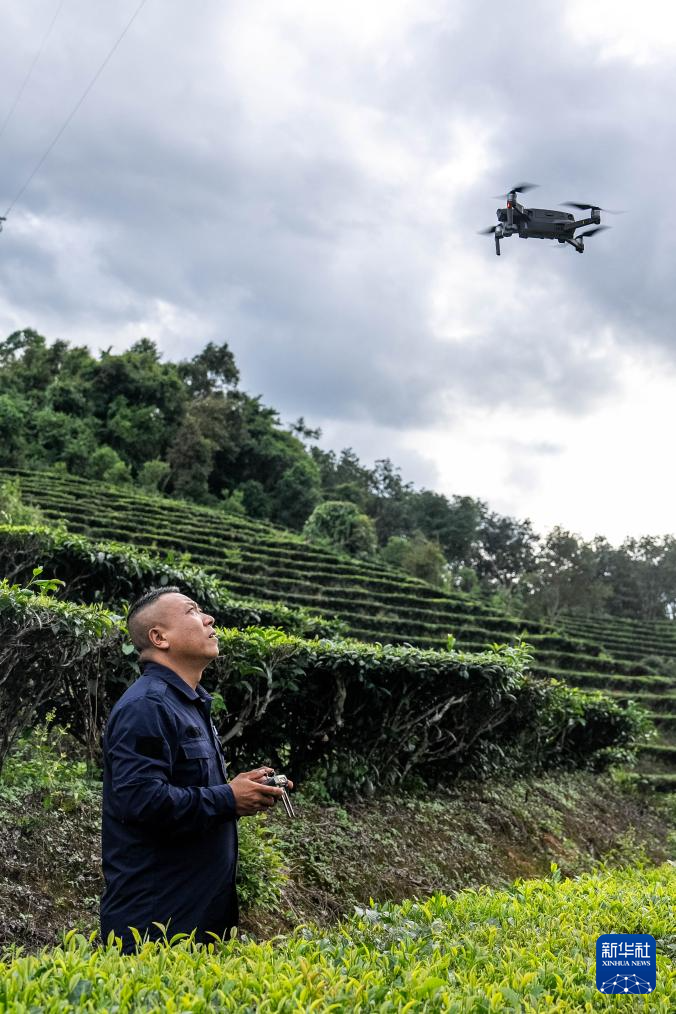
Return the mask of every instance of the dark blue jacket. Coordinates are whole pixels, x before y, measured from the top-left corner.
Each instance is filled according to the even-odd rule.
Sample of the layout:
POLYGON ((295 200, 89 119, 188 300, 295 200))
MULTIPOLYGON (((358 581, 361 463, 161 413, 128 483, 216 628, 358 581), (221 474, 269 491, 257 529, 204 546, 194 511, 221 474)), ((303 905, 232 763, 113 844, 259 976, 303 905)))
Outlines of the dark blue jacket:
POLYGON ((234 796, 227 782, 226 762, 210 714, 211 698, 199 684, 196 691, 170 669, 155 662, 146 664, 143 673, 112 708, 103 739, 104 774, 102 830, 102 862, 106 885, 101 904, 101 928, 104 944, 111 930, 122 939, 125 954, 135 949, 129 925, 154 939, 162 935, 153 922, 168 923, 168 934, 197 930, 196 939, 209 943, 208 930, 221 935, 238 922, 236 893, 237 831, 234 796))

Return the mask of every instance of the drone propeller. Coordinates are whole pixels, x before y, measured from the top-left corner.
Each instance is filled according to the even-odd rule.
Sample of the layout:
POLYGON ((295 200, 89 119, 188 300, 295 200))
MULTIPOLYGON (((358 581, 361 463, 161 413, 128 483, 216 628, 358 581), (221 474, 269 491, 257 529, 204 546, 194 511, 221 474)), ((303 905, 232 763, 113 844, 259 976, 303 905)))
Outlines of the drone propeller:
POLYGON ((561 202, 561 205, 575 208, 579 210, 596 210, 611 214, 622 214, 626 212, 619 210, 615 210, 603 208, 595 204, 573 202, 567 201, 569 202, 561 202))
POLYGON ((478 233, 480 235, 490 235, 496 232, 497 226, 493 226, 483 230, 479 230, 478 233))
POLYGON ((538 187, 537 184, 522 182, 511 188, 507 193, 499 195, 494 195, 494 199, 508 198, 511 194, 518 193, 525 193, 538 187))
POLYGON ((600 225, 579 234, 576 238, 590 237, 601 231, 611 228, 612 227, 604 225, 600 225))

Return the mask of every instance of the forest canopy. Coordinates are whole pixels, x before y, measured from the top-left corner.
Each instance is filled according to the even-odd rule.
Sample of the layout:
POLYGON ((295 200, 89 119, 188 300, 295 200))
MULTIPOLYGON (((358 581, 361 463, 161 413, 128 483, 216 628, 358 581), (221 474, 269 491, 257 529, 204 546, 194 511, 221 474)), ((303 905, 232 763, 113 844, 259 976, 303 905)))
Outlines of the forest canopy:
POLYGON ((416 488, 387 457, 365 466, 350 447, 337 452, 319 447, 320 431, 307 425, 303 418, 284 426, 277 411, 241 389, 236 361, 227 343, 209 343, 192 358, 174 363, 163 360, 155 342, 143 337, 124 352, 93 351, 61 340, 49 341, 33 329, 24 329, 0 342, 0 468, 53 469, 104 482, 124 484, 273 522, 358 555, 375 555, 432 583, 493 596, 520 614, 553 618, 561 611, 573 609, 649 619, 671 618, 676 607, 676 539, 670 536, 628 539, 618 548, 600 536, 589 542, 560 528, 539 537, 529 521, 496 514, 480 499, 416 488))

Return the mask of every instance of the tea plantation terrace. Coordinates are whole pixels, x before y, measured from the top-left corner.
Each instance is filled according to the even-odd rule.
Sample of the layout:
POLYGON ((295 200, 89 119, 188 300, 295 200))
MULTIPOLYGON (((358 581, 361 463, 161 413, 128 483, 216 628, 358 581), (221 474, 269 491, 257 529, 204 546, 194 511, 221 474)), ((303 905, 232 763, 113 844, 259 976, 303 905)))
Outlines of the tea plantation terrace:
POLYGON ((596 642, 609 651, 620 654, 624 657, 644 658, 654 655, 673 659, 676 665, 676 622, 665 620, 649 622, 623 617, 595 617, 564 614, 557 621, 557 626, 563 630, 596 642))
POLYGON ((650 712, 660 733, 659 739, 644 750, 645 770, 661 788, 676 787, 676 627, 667 621, 651 623, 613 618, 565 616, 552 625, 507 615, 466 594, 445 592, 379 563, 355 559, 306 542, 298 535, 278 527, 214 509, 50 472, 2 470, 0 476, 19 476, 25 501, 38 505, 50 521, 66 520, 69 530, 96 539, 112 540, 153 550, 163 555, 188 553, 191 560, 222 580, 233 593, 298 606, 344 620, 351 636, 367 642, 406 643, 436 648, 445 646, 450 633, 456 638, 457 647, 478 652, 493 642, 504 643, 524 636, 537 652, 533 671, 583 687, 601 689, 620 700, 634 699, 650 712))

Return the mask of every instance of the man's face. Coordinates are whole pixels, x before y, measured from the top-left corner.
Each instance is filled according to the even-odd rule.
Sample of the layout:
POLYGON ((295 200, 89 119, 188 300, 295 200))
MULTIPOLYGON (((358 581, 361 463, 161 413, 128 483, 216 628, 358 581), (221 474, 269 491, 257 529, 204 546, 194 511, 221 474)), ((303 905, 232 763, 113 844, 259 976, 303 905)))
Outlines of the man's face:
POLYGON ((149 631, 149 639, 153 645, 166 651, 167 657, 180 658, 192 661, 207 662, 215 658, 219 652, 218 641, 214 631, 214 618, 208 614, 204 613, 194 601, 182 593, 168 593, 159 600, 161 607, 160 615, 149 631))

